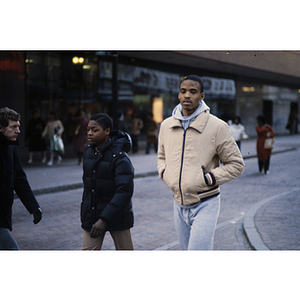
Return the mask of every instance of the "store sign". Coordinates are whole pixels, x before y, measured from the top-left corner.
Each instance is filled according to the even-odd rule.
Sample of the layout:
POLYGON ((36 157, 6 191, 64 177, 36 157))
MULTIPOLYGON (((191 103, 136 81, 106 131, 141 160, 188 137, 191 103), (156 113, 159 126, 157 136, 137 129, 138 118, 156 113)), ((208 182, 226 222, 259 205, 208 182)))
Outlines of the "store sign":
MULTIPOLYGON (((150 69, 119 64, 118 67, 118 79, 123 80, 128 82, 132 82, 134 87, 151 89, 155 90, 159 90, 161 92, 165 92, 178 93, 179 86, 180 80, 180 76, 176 74, 158 71, 150 69)), ((112 62, 100 62, 100 78, 105 79, 103 78, 112 79, 112 62)))
POLYGON ((203 80, 204 92, 207 97, 211 97, 213 98, 217 97, 230 98, 234 98, 236 95, 235 83, 234 80, 225 79, 221 79, 209 77, 202 77, 203 80))
POLYGON ((24 63, 22 55, 18 52, 11 52, 7 53, 3 53, 3 57, 1 52, 0 55, 0 71, 4 71, 15 72, 20 73, 18 72, 23 72, 24 68, 24 63))
POLYGON ((134 86, 138 87, 142 87, 146 88, 155 89, 162 91, 174 93, 178 93, 178 91, 180 80, 180 76, 176 74, 169 73, 158 71, 148 69, 144 68, 136 67, 135 69, 134 67, 133 78, 133 82, 134 86))

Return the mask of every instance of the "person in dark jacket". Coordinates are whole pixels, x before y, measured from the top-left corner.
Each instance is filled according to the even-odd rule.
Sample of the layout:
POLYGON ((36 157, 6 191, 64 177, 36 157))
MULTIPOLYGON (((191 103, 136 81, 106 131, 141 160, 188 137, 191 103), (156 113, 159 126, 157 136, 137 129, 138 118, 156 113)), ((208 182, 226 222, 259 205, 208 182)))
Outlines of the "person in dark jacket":
POLYGON ((116 250, 133 250, 133 245, 130 230, 133 226, 134 219, 132 207, 132 202, 134 170, 131 162, 126 152, 129 152, 131 148, 131 140, 129 135, 119 130, 112 132, 113 127, 112 120, 107 114, 100 113, 91 117, 87 127, 87 132, 89 144, 85 150, 83 158, 83 176, 84 188, 81 205, 81 226, 84 230, 83 239, 83 250, 101 250, 104 237, 106 232, 109 231, 114 241, 116 250))
POLYGON ((15 240, 11 234, 12 228, 12 208, 15 191, 18 196, 30 214, 33 214, 34 224, 36 224, 42 219, 42 211, 33 193, 29 184, 25 173, 22 167, 15 145, 18 145, 18 139, 20 123, 20 114, 6 107, 0 109, 0 250, 19 250, 19 247, 15 240))

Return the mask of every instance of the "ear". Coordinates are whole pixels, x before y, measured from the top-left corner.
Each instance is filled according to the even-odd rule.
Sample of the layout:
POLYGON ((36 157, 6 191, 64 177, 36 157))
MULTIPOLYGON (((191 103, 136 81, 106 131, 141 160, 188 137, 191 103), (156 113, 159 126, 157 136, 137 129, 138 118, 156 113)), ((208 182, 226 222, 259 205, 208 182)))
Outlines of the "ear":
POLYGON ((110 134, 110 128, 106 128, 105 130, 105 134, 108 135, 110 134))

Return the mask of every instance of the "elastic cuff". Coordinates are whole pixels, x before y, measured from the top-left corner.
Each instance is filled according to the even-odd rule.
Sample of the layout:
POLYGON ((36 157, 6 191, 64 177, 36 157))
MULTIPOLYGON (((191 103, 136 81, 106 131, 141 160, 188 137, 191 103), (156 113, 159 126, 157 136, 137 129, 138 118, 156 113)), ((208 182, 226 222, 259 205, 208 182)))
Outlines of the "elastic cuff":
POLYGON ((216 182, 216 181, 213 174, 211 173, 207 173, 206 175, 205 173, 206 182, 208 186, 211 186, 215 184, 216 182))

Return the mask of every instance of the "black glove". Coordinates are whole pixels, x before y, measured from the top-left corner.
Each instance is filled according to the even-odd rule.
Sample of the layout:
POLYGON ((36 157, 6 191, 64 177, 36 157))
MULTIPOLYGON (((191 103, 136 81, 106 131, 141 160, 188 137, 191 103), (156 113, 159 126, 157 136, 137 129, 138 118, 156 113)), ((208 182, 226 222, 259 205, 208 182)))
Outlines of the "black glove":
POLYGON ((40 207, 36 208, 33 212, 33 216, 34 218, 33 223, 35 224, 39 223, 42 218, 42 211, 40 207))

